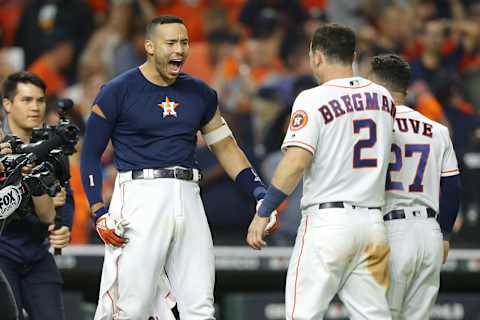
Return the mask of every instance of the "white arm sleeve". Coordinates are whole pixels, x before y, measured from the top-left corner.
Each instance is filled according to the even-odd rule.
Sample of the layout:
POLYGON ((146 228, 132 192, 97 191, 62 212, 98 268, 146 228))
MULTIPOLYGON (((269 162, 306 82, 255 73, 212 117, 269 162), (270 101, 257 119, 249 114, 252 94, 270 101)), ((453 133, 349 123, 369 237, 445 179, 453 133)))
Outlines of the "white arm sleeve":
POLYGON ((205 134, 203 134, 203 138, 208 146, 210 146, 230 136, 233 136, 231 131, 226 122, 222 116, 222 126, 219 127, 205 134))

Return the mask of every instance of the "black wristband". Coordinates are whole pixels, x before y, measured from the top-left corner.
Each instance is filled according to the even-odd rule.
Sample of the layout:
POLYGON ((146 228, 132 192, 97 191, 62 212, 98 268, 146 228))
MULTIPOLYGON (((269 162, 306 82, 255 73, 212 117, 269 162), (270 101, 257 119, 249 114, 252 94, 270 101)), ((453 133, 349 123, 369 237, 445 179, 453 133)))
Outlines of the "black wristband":
POLYGON ((235 179, 236 184, 243 190, 248 193, 252 195, 257 201, 264 198, 266 193, 266 187, 256 172, 253 168, 249 167, 250 168, 246 168, 239 172, 235 179))
POLYGON ((92 218, 94 222, 95 222, 102 216, 108 213, 108 210, 104 207, 102 206, 94 212, 92 214, 92 218))

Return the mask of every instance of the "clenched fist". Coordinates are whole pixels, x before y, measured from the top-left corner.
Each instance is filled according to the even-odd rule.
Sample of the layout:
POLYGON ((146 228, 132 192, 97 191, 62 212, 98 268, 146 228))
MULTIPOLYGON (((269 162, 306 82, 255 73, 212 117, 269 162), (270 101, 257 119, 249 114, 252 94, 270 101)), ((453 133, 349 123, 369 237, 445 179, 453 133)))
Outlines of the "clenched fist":
POLYGON ((64 187, 62 187, 60 191, 52 198, 55 208, 61 207, 61 206, 65 205, 67 196, 66 191, 64 187))
POLYGON ((63 226, 57 229, 55 229, 55 225, 51 224, 48 229, 49 233, 48 234, 48 239, 50 243, 51 246, 55 249, 61 249, 68 245, 70 241, 70 236, 71 236, 69 228, 67 226, 63 226))

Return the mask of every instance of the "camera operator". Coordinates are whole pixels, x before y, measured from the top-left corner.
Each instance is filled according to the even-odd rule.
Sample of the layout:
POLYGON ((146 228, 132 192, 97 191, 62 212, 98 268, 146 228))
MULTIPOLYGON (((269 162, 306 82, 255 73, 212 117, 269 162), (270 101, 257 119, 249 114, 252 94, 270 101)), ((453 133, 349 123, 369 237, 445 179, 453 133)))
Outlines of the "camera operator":
MULTIPOLYGON (((6 275, 14 294, 19 313, 19 320, 23 319, 22 311, 23 307, 32 319, 47 319, 51 320, 64 319, 62 288, 63 281, 52 255, 48 252, 49 246, 60 249, 66 246, 70 240, 70 230, 73 213, 73 201, 70 190, 67 184, 67 190, 63 189, 53 199, 47 195, 37 196, 37 192, 32 192, 33 211, 22 218, 14 220, 7 225, 0 237, 0 267, 6 275), (55 229, 54 224, 55 211, 54 206, 56 210, 56 215, 61 215, 63 219, 61 228, 55 229)), ((3 87, 3 106, 7 115, 3 127, 4 133, 16 135, 23 143, 29 143, 32 135, 32 129, 43 126, 46 107, 45 95, 46 85, 40 78, 30 72, 19 72, 9 76, 5 81, 3 87)))
MULTIPOLYGON (((18 320, 18 312, 13 293, 8 281, 1 269, 0 270, 0 299, 1 303, 0 306, 0 312, 6 320, 18 320)), ((4 155, 12 152, 8 143, 0 143, 0 154, 4 155)), ((0 173, 4 171, 4 167, 2 163, 0 163, 0 173)))

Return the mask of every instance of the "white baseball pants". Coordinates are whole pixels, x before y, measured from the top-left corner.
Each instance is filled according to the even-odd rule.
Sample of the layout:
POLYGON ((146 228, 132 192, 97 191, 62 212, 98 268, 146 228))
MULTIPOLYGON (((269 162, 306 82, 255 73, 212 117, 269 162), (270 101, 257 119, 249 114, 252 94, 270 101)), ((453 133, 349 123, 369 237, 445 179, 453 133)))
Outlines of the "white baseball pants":
POLYGON ((390 286, 387 295, 393 319, 423 320, 429 319, 432 308, 436 300, 440 284, 440 273, 443 257, 443 239, 438 222, 433 218, 427 218, 426 208, 403 208, 408 218, 386 221, 389 243, 391 248, 390 259, 390 286), (416 217, 411 213, 416 210, 416 217))
POLYGON ((337 293, 347 309, 352 319, 382 320, 391 318, 386 298, 386 292, 388 285, 388 262, 389 248, 384 224, 380 210, 372 210, 365 208, 349 208, 319 209, 315 207, 311 207, 304 211, 289 266, 286 284, 286 320, 317 320, 323 318, 330 302, 337 293))
POLYGON ((125 217, 130 223, 125 235, 129 240, 125 247, 116 249, 106 246, 105 257, 102 275, 99 300, 95 320, 124 320, 169 319, 173 317, 170 311, 172 294, 176 300, 178 309, 182 320, 214 320, 213 296, 214 280, 214 257, 212 240, 200 196, 198 183, 167 178, 155 179, 140 179, 132 180, 130 172, 118 174, 116 185, 109 211, 119 217, 125 217), (168 280, 172 286, 169 295, 168 280), (164 269, 168 275, 168 279, 164 278, 164 269))

